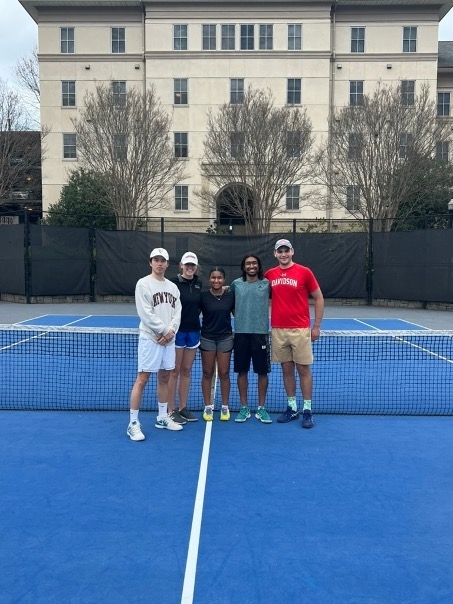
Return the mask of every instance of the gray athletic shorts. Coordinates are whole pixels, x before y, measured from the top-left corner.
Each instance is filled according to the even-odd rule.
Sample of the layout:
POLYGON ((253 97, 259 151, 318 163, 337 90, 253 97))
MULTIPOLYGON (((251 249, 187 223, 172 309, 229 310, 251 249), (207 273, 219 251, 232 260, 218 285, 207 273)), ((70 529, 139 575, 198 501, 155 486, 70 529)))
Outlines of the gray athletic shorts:
POLYGON ((219 338, 212 339, 201 336, 200 341, 200 351, 206 351, 231 352, 233 348, 234 340, 233 334, 228 334, 219 338))

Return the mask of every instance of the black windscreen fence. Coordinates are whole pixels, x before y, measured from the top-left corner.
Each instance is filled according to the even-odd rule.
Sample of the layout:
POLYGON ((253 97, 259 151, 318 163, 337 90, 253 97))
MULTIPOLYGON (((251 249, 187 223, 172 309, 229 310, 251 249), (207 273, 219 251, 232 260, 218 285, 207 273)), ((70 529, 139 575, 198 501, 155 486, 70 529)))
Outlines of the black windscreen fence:
POLYGON ((430 302, 453 302, 453 229, 444 230, 427 230, 404 232, 375 233, 373 237, 373 294, 375 298, 412 300, 430 302))
POLYGON ((89 228, 52 227, 46 226, 30 225, 30 272, 31 294, 35 296, 71 295, 90 294, 90 264, 91 252, 89 228))
POLYGON ((290 238, 295 250, 294 260, 313 269, 326 298, 363 299, 371 303, 373 299, 409 300, 453 303, 453 229, 435 229, 403 232, 277 233, 255 236, 182 232, 103 231, 86 228, 57 227, 18 224, 0 226, 0 292, 27 296, 89 295, 93 300, 98 296, 133 295, 137 280, 149 273, 149 253, 155 247, 165 247, 170 255, 169 277, 177 274, 180 258, 188 249, 198 254, 201 278, 207 284, 209 269, 216 266, 225 268, 227 284, 240 275, 240 263, 245 254, 253 252, 261 258, 264 270, 275 265, 274 242, 281 237, 290 238))
MULTIPOLYGON (((268 235, 219 237, 205 234, 189 234, 185 235, 168 233, 162 238, 160 234, 147 233, 98 231, 96 235, 96 291, 98 295, 120 294, 125 295, 133 294, 136 281, 149 272, 148 256, 153 247, 162 246, 169 251, 171 264, 167 272, 167 277, 177 273, 179 261, 183 253, 189 249, 198 255, 200 276, 207 281, 209 270, 214 267, 225 268, 227 284, 240 275, 240 264, 245 253, 253 252, 261 258, 264 270, 275 265, 273 250, 277 235, 268 235)), ((366 294, 366 259, 367 237, 365 233, 343 234, 310 234, 296 234, 291 240, 295 250, 294 260, 310 267, 316 275, 326 297, 364 298, 366 294)))
POLYGON ((1 225, 0 230, 0 292, 5 292, 20 295, 25 295, 25 270, 26 266, 24 230, 24 224, 14 224, 12 225, 1 225))

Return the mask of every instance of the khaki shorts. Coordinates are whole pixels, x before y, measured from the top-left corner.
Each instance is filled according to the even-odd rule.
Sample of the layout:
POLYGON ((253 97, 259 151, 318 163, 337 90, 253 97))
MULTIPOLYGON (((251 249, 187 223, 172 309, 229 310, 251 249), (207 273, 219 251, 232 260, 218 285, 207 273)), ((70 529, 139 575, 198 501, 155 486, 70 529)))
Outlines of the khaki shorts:
POLYGON ((292 361, 298 364, 305 365, 311 365, 313 362, 313 356, 311 338, 311 328, 296 328, 290 329, 272 328, 271 334, 272 336, 271 350, 272 354, 272 362, 284 363, 292 361))

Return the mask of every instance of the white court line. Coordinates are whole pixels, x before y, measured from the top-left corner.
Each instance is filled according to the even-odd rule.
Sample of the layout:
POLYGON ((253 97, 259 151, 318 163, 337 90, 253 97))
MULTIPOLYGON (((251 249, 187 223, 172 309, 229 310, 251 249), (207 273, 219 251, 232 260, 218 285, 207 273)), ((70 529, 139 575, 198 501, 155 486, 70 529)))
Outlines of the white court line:
MULTIPOLYGON (((67 323, 57 326, 55 327, 64 327, 72 325, 87 318, 90 318, 94 315, 89 315, 85 316, 80 316, 80 318, 71 322, 67 323)), ((32 319, 28 319, 15 323, 14 324, 14 325, 18 325, 25 324, 29 321, 36 321, 37 319, 41 319, 50 316, 49 314, 45 314, 37 317, 35 317, 32 319)), ((41 326, 41 325, 35 323, 34 325, 41 326)), ((30 325, 33 327, 33 324, 30 325)), ((62 315, 63 317, 66 315, 62 315)))
MULTIPOLYGON (((189 544, 181 600, 181 604, 192 604, 193 602, 200 536, 204 502, 209 455, 212 427, 212 421, 207 421, 203 445, 197 489, 195 500, 189 544)), ((214 405, 218 373, 216 362, 211 391, 211 403, 214 405)))
POLYGON ((192 604, 193 600, 200 538, 206 482, 212 426, 212 421, 206 422, 206 427, 200 466, 199 476, 195 501, 186 565, 184 579, 181 601, 181 604, 192 604))
POLYGON ((382 331, 382 330, 364 321, 357 319, 353 319, 357 322, 367 326, 367 327, 371 327, 373 329, 378 331, 382 331))
POLYGON ((17 342, 15 342, 9 345, 0 348, 0 351, 8 350, 15 347, 16 346, 26 343, 28 343, 34 339, 39 338, 45 336, 49 332, 43 332, 28 338, 26 338, 17 342))
MULTIPOLYGON (((378 331, 398 331, 398 329, 393 329, 389 330, 377 328, 377 327, 366 322, 366 320, 362 320, 355 318, 353 320, 373 328, 374 329, 378 331)), ((431 330, 431 329, 418 324, 413 323, 409 321, 402 319, 396 319, 397 320, 406 323, 406 324, 418 327, 422 330, 432 331, 431 330)), ((387 319, 390 321, 395 320, 395 319, 387 319)), ((376 320, 380 320, 382 319, 378 319, 376 320)))
POLYGON ((398 319, 398 320, 409 324, 410 325, 414 325, 424 330, 433 330, 430 328, 428 328, 424 326, 417 324, 413 323, 413 322, 402 319, 398 319))
POLYGON ((440 360, 445 361, 448 363, 453 364, 453 360, 438 354, 423 347, 413 343, 404 339, 404 337, 394 337, 394 339, 417 349, 434 357, 440 360))
MULTIPOLYGON (((404 337, 400 337, 392 335, 391 331, 386 332, 394 339, 409 346, 413 347, 438 359, 453 364, 453 360, 438 354, 423 347, 404 339, 404 337)), ((385 331, 369 325, 375 329, 379 332, 385 331)), ((356 319, 359 322, 368 325, 368 324, 356 319)), ((423 333, 423 329, 420 333, 423 333)), ((431 331, 433 330, 428 330, 431 331)))
POLYGON ((69 326, 84 320, 88 318, 90 318, 94 315, 88 315, 86 316, 82 316, 78 319, 68 323, 64 324, 63 327, 69 326))
POLYGON ((22 321, 13 324, 15 325, 18 324, 16 325, 24 324, 29 321, 31 320, 35 321, 33 320, 44 318, 49 316, 49 314, 44 314, 46 315, 40 315, 42 316, 35 317, 31 319, 25 319, 22 321))

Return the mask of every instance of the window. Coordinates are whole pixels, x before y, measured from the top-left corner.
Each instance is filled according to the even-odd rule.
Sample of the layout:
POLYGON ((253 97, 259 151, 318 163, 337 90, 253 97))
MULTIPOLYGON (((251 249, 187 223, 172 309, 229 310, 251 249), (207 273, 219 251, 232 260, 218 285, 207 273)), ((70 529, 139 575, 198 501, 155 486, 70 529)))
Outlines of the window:
POLYGON ((186 78, 182 78, 180 79, 174 79, 174 105, 188 105, 188 82, 186 78))
POLYGON ((407 53, 412 52, 416 52, 417 48, 417 27, 403 27, 403 52, 407 53))
POLYGON ((287 80, 287 103, 293 105, 297 105, 301 104, 301 78, 291 78, 287 80))
POLYGON ((188 185, 175 185, 175 210, 177 211, 184 210, 188 210, 188 185))
POLYGON ((112 81, 112 102, 113 106, 118 107, 126 105, 126 81, 112 81))
POLYGON ((63 134, 63 159, 77 159, 76 146, 76 134, 72 133, 70 134, 63 134))
POLYGON ((411 145, 413 139, 412 134, 408 133, 404 133, 400 135, 399 152, 399 158, 401 159, 405 159, 408 157, 409 153, 409 149, 411 145))
POLYGON ((449 143, 440 141, 436 143, 436 159, 439 161, 444 162, 448 162, 449 160, 449 143))
POLYGON ((124 134, 115 134, 113 138, 113 156, 115 160, 119 161, 123 161, 127 160, 127 136, 124 134))
POLYGON ((273 25, 265 24, 261 24, 259 27, 259 50, 273 50, 273 25))
POLYGON ((125 47, 125 27, 113 27, 111 30, 111 38, 112 54, 121 54, 126 52, 125 47))
POLYGON ((230 104, 242 104, 244 97, 244 79, 230 79, 230 104))
POLYGON ((187 33, 188 25, 174 25, 173 32, 174 50, 187 50, 188 46, 187 33))
POLYGON ((401 100, 403 106, 413 106, 415 102, 415 80, 401 80, 401 100))
POLYGON ((230 132, 230 153, 232 158, 242 157, 244 154, 245 137, 243 132, 230 132))
POLYGON ((75 52, 74 33, 74 28, 64 27, 60 29, 60 52, 63 54, 72 54, 75 52))
POLYGON ((351 53, 364 53, 365 35, 365 27, 351 27, 351 53))
POLYGON ((350 81, 350 106, 358 106, 363 105, 363 91, 364 85, 363 81, 350 81))
POLYGON ((202 27, 202 46, 203 50, 216 50, 216 24, 204 24, 202 27))
POLYGON ((184 158, 188 158, 188 132, 174 132, 174 149, 175 157, 184 158))
POLYGON ((346 209, 351 212, 359 210, 360 204, 360 187, 356 185, 350 185, 346 187, 346 209))
POLYGON ((302 24, 288 24, 288 50, 301 50, 301 42, 302 24))
POLYGON ((221 46, 222 50, 235 50, 235 25, 233 24, 221 25, 221 46))
POLYGON ((254 50, 254 24, 242 24, 240 27, 240 50, 254 50))
POLYGON ((352 133, 349 135, 348 158, 350 160, 356 160, 360 158, 362 147, 362 135, 358 133, 352 133))
POLYGON ((300 192, 300 185, 294 185, 292 186, 288 186, 286 190, 286 210, 289 211, 299 210, 300 192))
POLYGON ((62 81, 62 107, 76 107, 75 85, 75 81, 62 81))
POLYGON ((437 98, 437 116, 450 116, 450 93, 438 93, 437 98))
POLYGON ((287 155, 289 157, 300 157, 301 149, 301 135, 300 131, 289 131, 286 133, 287 155))

